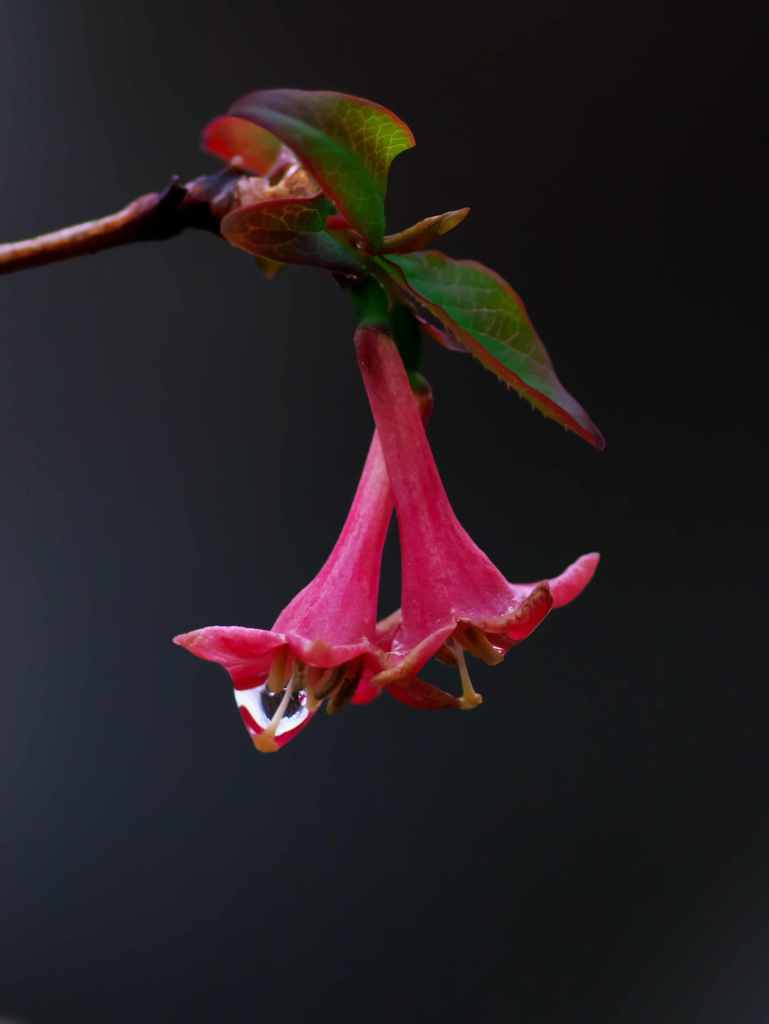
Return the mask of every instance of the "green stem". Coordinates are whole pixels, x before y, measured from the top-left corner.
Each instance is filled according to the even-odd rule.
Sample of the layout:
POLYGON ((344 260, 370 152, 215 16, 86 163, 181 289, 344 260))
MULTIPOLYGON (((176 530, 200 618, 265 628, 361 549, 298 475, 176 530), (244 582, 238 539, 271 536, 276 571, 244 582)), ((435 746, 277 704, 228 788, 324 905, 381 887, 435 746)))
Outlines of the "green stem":
POLYGON ((351 288, 351 293, 355 309, 358 327, 369 328, 379 328, 392 336, 393 328, 391 321, 388 297, 380 285, 373 277, 368 276, 351 288))
POLYGON ((400 303, 393 303, 392 299, 375 278, 369 276, 353 286, 351 290, 359 327, 377 328, 384 331, 395 340, 407 371, 414 379, 412 383, 416 390, 421 390, 418 386, 422 347, 421 329, 418 322, 410 310, 400 303))

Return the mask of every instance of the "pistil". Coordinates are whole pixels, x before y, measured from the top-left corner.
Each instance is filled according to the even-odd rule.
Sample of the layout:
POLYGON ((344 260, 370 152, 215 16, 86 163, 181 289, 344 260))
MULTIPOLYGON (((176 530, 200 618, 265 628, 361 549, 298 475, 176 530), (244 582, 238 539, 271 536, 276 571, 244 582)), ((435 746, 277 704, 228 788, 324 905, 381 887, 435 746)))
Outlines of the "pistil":
POLYGON ((458 669, 462 686, 462 695, 459 702, 460 710, 471 710, 482 704, 483 698, 474 688, 469 674, 463 649, 456 640, 451 640, 447 645, 454 655, 458 669))
POLYGON ((296 680, 292 677, 285 689, 282 699, 271 720, 268 727, 260 734, 252 736, 252 741, 255 747, 262 752, 278 752, 279 746, 276 741, 276 732, 284 716, 289 703, 296 688, 296 680))

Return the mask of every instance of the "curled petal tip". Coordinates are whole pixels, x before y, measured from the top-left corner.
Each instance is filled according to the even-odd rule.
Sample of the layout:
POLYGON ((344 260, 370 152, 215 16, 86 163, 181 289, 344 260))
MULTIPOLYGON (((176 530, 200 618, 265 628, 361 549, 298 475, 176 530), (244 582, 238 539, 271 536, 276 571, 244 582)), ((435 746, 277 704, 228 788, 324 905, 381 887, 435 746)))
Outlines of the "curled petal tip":
POLYGON ((189 650, 194 646, 198 638, 198 631, 192 631, 187 633, 176 635, 171 639, 174 644, 189 650))
POLYGON ((554 607, 559 608, 569 603, 579 596, 592 579, 597 569, 601 555, 597 552, 591 552, 580 557, 561 574, 548 582, 553 598, 554 607))
POLYGON ((579 557, 571 567, 575 569, 578 568, 582 573, 589 574, 585 580, 585 585, 591 580, 597 569, 601 559, 600 552, 590 552, 579 557))

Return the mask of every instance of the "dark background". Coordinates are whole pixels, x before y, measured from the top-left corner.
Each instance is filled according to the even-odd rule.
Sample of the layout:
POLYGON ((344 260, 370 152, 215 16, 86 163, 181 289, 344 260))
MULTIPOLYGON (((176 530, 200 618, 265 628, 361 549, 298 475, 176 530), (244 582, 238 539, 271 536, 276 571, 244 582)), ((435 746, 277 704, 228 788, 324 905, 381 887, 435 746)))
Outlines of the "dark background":
MULTIPOLYGON (((267 284, 247 257, 209 236, 193 235, 0 278, 0 543, 3 670, 0 688, 0 1013, 25 1022, 285 1021, 662 1022, 769 1022, 769 843, 766 691, 766 450, 758 433, 767 397, 759 365, 766 242, 754 258, 767 177, 767 125, 758 94, 760 25, 738 6, 601 5, 529 0, 496 11, 487 4, 29 3, 0 0, 0 238, 11 239, 109 212, 137 194, 214 167, 196 148, 200 126, 246 90, 272 86, 341 89, 386 103, 413 127, 419 145, 393 164, 388 215, 393 230, 428 214, 469 204, 473 215, 444 248, 491 264, 521 292, 567 386, 585 405, 609 439, 603 456, 535 414, 471 360, 428 346, 425 367, 437 395, 431 436, 449 493, 466 527, 512 580, 554 574, 581 552, 599 548, 605 559, 591 588, 494 670, 474 669, 487 703, 475 715, 417 714, 389 700, 320 720, 276 759, 255 754, 237 718, 225 676, 170 645, 172 634, 215 621, 265 626, 319 567, 342 524, 372 426, 352 355, 350 305, 329 277, 299 269, 267 284)), ((388 546, 382 611, 398 603, 397 544, 388 546)))

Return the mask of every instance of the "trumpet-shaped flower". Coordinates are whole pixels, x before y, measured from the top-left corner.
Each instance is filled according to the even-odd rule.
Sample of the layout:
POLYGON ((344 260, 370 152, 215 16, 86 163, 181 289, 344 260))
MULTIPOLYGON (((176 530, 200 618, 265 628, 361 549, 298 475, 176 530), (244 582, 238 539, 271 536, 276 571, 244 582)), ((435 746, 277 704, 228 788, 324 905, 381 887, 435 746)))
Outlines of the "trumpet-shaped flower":
MULTIPOLYGON (((394 341, 382 330, 363 326, 355 333, 358 358, 381 443, 395 501, 400 535, 402 574, 402 603, 400 613, 379 631, 389 634, 388 666, 370 680, 373 686, 387 686, 394 696, 409 697, 397 691, 435 655, 458 666, 462 684, 462 696, 456 704, 466 710, 482 702, 469 679, 464 652, 468 651, 492 665, 501 661, 509 649, 530 635, 553 607, 561 607, 578 596, 593 576, 600 556, 594 553, 582 556, 555 579, 521 585, 509 582, 475 544, 457 520, 444 489, 422 423, 411 398, 408 378, 394 341)), ((426 692, 424 706, 439 706, 434 702, 426 692)))
POLYGON ((377 603, 383 546, 393 507, 390 487, 379 440, 375 433, 350 511, 336 545, 319 573, 281 612, 271 630, 231 626, 209 626, 175 637, 173 641, 200 658, 220 664, 230 673, 242 718, 257 749, 270 753, 285 745, 308 724, 321 701, 327 698, 329 711, 336 710, 352 697, 358 683, 382 668, 382 654, 375 642, 377 603))

